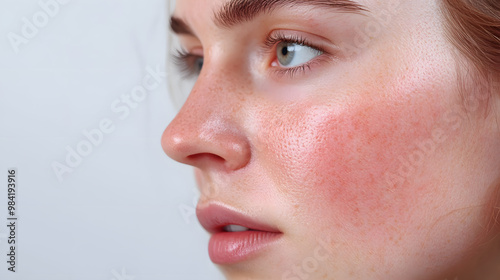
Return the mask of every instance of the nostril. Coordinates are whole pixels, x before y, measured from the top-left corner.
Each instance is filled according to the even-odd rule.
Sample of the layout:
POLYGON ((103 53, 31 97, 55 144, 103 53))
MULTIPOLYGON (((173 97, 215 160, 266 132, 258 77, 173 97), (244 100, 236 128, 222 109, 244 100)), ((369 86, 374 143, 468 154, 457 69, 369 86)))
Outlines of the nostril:
POLYGON ((194 154, 186 157, 184 163, 195 166, 202 169, 215 169, 227 171, 234 171, 239 169, 245 166, 248 162, 248 160, 242 160, 230 158, 225 158, 221 156, 215 154, 209 153, 200 153, 198 154, 194 154))
POLYGON ((225 161, 222 157, 214 154, 208 153, 200 153, 198 154, 190 155, 186 158, 190 161, 197 161, 207 159, 207 160, 211 160, 217 162, 221 162, 225 161))
POLYGON ((187 156, 186 159, 188 164, 195 165, 199 167, 219 166, 223 166, 225 164, 226 160, 220 156, 216 155, 217 154, 205 153, 197 153, 199 154, 195 154, 187 156))

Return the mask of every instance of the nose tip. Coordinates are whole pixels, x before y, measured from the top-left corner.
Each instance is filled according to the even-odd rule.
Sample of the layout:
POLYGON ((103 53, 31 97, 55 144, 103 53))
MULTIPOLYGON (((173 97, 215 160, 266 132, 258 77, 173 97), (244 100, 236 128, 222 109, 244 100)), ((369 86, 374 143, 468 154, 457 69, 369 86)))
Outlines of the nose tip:
POLYGON ((181 115, 178 115, 166 129, 162 137, 162 146, 166 154, 173 159, 179 162, 197 167, 203 170, 208 168, 230 170, 234 171, 245 167, 248 163, 251 157, 251 147, 245 136, 243 135, 228 122, 220 121, 190 122, 181 115))

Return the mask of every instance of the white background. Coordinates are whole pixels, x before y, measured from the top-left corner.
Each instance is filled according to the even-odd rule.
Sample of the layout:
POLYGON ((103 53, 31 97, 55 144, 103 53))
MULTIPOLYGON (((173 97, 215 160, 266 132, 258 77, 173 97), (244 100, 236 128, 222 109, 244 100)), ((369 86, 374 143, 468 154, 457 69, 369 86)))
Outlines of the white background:
POLYGON ((209 259, 207 251, 208 236, 199 225, 193 212, 197 194, 191 168, 174 162, 164 154, 160 144, 161 134, 175 114, 167 79, 161 79, 161 84, 146 95, 128 115, 114 112, 111 106, 124 95, 130 95, 148 73, 147 68, 167 70, 169 0, 73 0, 52 9, 52 16, 43 9, 38 0, 0 0, 0 279, 45 280, 73 280, 223 279, 209 259), (17 251, 16 274, 7 270, 8 237, 7 220, 7 169, 17 167, 17 251), (106 118, 113 122, 114 131, 103 136, 79 162, 74 161, 72 171, 62 174, 60 180, 52 168, 56 161, 69 167, 66 161, 69 151, 88 141, 83 132, 99 129, 99 123, 106 118), (23 35, 23 29, 27 24, 23 17, 37 28, 23 35), (24 38, 23 43, 11 43, 12 35, 24 38))

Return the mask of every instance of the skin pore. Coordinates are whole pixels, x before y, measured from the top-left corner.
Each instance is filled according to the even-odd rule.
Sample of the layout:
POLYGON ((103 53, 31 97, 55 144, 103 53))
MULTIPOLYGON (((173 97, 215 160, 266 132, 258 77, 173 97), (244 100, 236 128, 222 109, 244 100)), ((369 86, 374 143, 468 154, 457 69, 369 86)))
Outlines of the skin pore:
POLYGON ((230 24, 221 11, 228 10, 228 3, 249 1, 211 0, 178 0, 174 16, 175 30, 185 50, 184 62, 191 71, 204 64, 189 98, 163 135, 162 144, 166 153, 175 160, 194 166, 197 182, 202 194, 197 208, 215 204, 225 205, 278 228, 284 234, 280 241, 246 261, 219 267, 229 279, 454 279, 478 269, 473 260, 477 254, 492 259, 485 245, 500 233, 491 215, 499 205, 497 191, 500 185, 500 133, 497 119, 499 95, 488 98, 479 89, 474 95, 462 96, 457 85, 458 66, 455 49, 446 38, 438 0, 363 0, 352 6, 350 1, 275 1, 283 4, 230 24), (285 67, 280 56, 296 52, 290 67, 285 67), (335 3, 340 5, 312 5, 307 2, 335 3), (303 267, 312 258, 318 266, 303 267))

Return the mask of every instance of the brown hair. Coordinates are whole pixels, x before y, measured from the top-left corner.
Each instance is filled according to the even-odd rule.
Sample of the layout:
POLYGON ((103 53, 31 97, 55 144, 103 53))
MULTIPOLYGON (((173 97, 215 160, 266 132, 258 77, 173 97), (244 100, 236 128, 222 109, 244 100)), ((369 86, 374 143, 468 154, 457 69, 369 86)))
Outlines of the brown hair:
MULTIPOLYGON (((459 71, 459 86, 463 97, 470 98, 467 94, 486 94, 489 99, 495 94, 500 95, 500 0, 443 0, 443 9, 447 34, 450 40, 465 60, 458 64, 465 67, 464 71, 459 71)), ((480 269, 474 272, 469 272, 467 279, 494 279, 485 277, 500 274, 498 263, 500 248, 500 223, 499 219, 500 211, 500 186, 498 183, 493 185, 494 194, 491 203, 485 207, 485 233, 489 242, 481 246, 487 250, 479 255, 473 266, 477 265, 480 269), (490 254, 494 255, 493 259, 490 254)))
POLYGON ((500 76, 500 1, 496 0, 443 0, 443 9, 446 20, 446 29, 449 38, 462 55, 467 58, 467 74, 475 83, 479 82, 488 86, 489 93, 493 92, 500 94, 499 90, 500 76))

